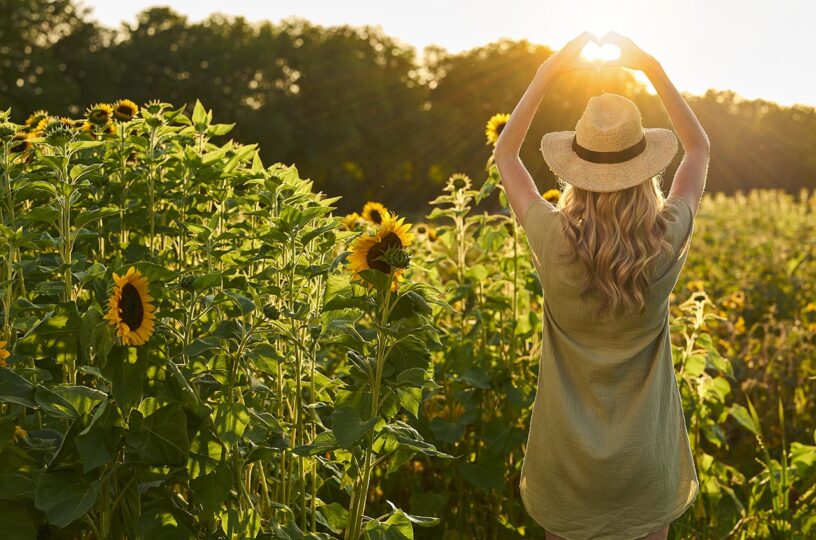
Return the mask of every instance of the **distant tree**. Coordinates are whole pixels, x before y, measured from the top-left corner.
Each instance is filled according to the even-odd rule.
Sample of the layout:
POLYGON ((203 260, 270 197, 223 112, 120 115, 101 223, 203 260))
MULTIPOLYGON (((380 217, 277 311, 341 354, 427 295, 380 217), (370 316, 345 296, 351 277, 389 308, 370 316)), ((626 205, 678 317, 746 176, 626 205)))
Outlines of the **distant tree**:
MULTIPOLYGON (((198 98, 216 113, 218 122, 236 122, 231 136, 244 143, 259 143, 264 161, 293 163, 324 192, 341 196, 340 211, 356 210, 367 200, 379 200, 402 212, 423 212, 450 174, 461 171, 478 180, 491 150, 483 137, 485 122, 496 112, 511 112, 539 66, 554 51, 526 40, 503 39, 456 54, 433 44, 420 52, 384 34, 380 27, 320 26, 298 17, 255 24, 243 18, 214 15, 196 24, 168 8, 151 8, 140 13, 135 23, 116 29, 101 28, 70 0, 0 0, 0 108, 12 107, 15 120, 20 121, 33 109, 46 108, 53 114, 81 115, 90 104, 127 97, 141 104, 154 99, 191 106, 198 98)), ((816 109, 804 106, 786 107, 764 100, 745 100, 732 91, 709 91, 703 96, 686 95, 713 142, 708 191, 777 187, 793 191, 816 184, 816 109)), ((544 97, 521 154, 542 191, 556 184, 538 149, 544 132, 573 129, 591 96, 610 91, 628 96, 639 105, 645 126, 671 127, 659 98, 653 95, 626 70, 572 73, 557 79, 544 97)), ((669 173, 683 156, 679 151, 669 173)))

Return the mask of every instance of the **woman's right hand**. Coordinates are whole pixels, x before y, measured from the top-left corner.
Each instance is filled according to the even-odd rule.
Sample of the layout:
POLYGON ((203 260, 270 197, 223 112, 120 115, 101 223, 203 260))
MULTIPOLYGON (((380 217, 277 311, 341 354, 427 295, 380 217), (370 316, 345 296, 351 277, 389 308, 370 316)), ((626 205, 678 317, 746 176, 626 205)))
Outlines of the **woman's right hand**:
POLYGON ((620 51, 620 56, 618 59, 603 63, 601 67, 622 67, 630 69, 644 71, 651 67, 655 59, 640 48, 629 38, 621 35, 615 32, 609 32, 601 38, 600 42, 602 45, 608 43, 619 47, 620 51))

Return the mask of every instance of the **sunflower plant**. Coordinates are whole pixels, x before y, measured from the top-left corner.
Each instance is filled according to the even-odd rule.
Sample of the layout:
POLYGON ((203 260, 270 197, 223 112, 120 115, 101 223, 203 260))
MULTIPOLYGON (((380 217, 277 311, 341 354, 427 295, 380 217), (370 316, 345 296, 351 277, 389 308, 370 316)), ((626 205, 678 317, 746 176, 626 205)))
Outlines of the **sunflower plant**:
POLYGON ((349 491, 349 506, 340 511, 341 520, 346 523, 344 538, 357 539, 360 535, 387 534, 390 529, 399 529, 414 523, 433 526, 438 520, 410 516, 397 509, 378 518, 364 521, 367 495, 374 468, 381 463, 391 472, 416 454, 448 458, 453 456, 438 451, 411 426, 409 420, 418 416, 423 389, 434 388, 429 350, 440 346, 436 328, 432 323, 432 304, 449 309, 448 305, 437 296, 433 288, 402 277, 410 268, 411 254, 407 251, 413 239, 409 224, 386 210, 375 234, 357 236, 351 243, 348 255, 350 279, 332 278, 326 291, 324 310, 326 314, 327 338, 345 349, 350 363, 335 394, 330 430, 320 433, 312 444, 295 448, 295 452, 313 456, 332 450, 343 471, 339 486, 349 491))

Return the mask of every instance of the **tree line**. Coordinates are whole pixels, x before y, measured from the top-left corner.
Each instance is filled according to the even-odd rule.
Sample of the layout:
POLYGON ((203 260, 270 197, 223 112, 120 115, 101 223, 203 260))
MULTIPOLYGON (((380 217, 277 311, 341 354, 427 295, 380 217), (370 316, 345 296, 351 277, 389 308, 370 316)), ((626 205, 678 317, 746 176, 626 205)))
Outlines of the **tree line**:
MULTIPOLYGON (((490 150, 483 135, 486 121, 497 112, 511 112, 539 66, 554 50, 528 41, 503 39, 456 54, 434 45, 419 51, 383 33, 378 27, 320 26, 295 16, 277 22, 252 23, 243 18, 215 14, 197 24, 164 6, 141 11, 136 22, 116 29, 101 26, 87 9, 70 0, 0 0, 0 109, 12 108, 12 119, 20 124, 35 109, 77 118, 93 103, 128 97, 140 104, 153 100, 193 104, 197 98, 214 111, 216 121, 237 123, 230 136, 243 143, 259 143, 264 162, 293 163, 325 193, 341 196, 340 211, 356 210, 366 200, 382 201, 402 212, 422 212, 454 171, 481 179, 490 150)), ((732 192, 772 186, 793 192, 816 186, 816 110, 808 106, 783 107, 771 101, 742 99, 736 92, 710 90, 703 95, 686 97, 710 136, 713 149, 707 191, 732 192)), ((647 127, 671 127, 660 101, 626 70, 563 75, 545 95, 522 150, 522 158, 542 191, 556 184, 537 147, 542 135, 549 131, 573 129, 589 98, 603 92, 621 93, 638 103, 647 127)), ((668 172, 679 163, 680 152, 668 172)))

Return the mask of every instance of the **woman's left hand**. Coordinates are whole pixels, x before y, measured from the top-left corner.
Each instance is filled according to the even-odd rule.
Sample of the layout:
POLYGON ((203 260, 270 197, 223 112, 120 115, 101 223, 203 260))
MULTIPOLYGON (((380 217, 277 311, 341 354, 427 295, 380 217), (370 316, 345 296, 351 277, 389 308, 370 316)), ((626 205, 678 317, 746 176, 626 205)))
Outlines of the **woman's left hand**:
POLYGON ((581 58, 581 52, 589 41, 599 42, 596 36, 590 32, 583 32, 582 34, 570 41, 561 49, 549 57, 540 67, 545 68, 554 75, 559 75, 567 72, 584 69, 594 69, 598 67, 594 64, 586 61, 581 58))

